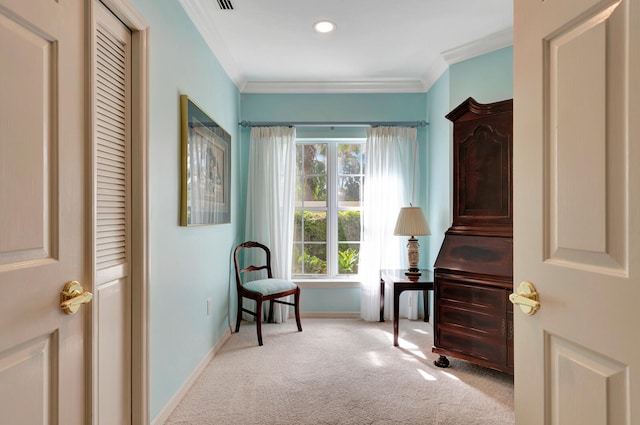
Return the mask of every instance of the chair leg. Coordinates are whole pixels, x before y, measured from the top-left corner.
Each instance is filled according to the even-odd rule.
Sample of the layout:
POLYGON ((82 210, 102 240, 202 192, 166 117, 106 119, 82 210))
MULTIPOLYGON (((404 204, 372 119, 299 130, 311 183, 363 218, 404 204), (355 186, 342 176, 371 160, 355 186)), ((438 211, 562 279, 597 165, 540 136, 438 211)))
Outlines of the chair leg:
POLYGON ((262 300, 260 299, 261 300, 256 300, 257 305, 256 308, 256 323, 259 346, 263 345, 261 328, 262 320, 262 300))
POLYGON ((236 327, 235 331, 236 333, 239 332, 241 320, 242 318, 242 305, 243 297, 239 296, 238 297, 238 303, 237 314, 236 327))
POLYGON ((274 312, 274 306, 275 304, 273 298, 271 301, 270 299, 269 309, 268 320, 267 318, 268 323, 273 323, 274 319, 273 320, 274 312))
POLYGON ((302 330, 300 318, 300 311, 299 307, 300 297, 300 290, 298 289, 294 296, 294 300, 295 308, 294 306, 297 326, 299 332, 303 331, 302 330))

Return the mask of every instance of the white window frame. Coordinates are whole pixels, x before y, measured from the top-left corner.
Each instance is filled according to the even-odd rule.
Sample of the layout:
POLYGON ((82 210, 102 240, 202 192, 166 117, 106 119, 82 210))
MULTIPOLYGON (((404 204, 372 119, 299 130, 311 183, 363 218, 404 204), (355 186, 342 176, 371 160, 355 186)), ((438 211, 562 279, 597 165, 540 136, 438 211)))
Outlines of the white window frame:
MULTIPOLYGON (((360 210, 364 215, 364 207, 342 208, 338 208, 338 192, 337 188, 338 178, 338 144, 366 144, 366 138, 338 138, 324 137, 322 138, 296 138, 296 144, 317 144, 326 143, 327 147, 327 205, 326 209, 327 217, 327 275, 315 275, 311 274, 297 275, 295 274, 291 277, 297 282, 302 282, 306 281, 331 283, 332 282, 358 282, 359 278, 357 274, 349 275, 342 275, 338 274, 339 267, 338 258, 338 210, 360 210)), ((305 208, 305 209, 313 212, 314 208, 305 208)), ((360 244, 362 245, 362 228, 360 244)), ((300 208, 295 208, 296 212, 300 208)))

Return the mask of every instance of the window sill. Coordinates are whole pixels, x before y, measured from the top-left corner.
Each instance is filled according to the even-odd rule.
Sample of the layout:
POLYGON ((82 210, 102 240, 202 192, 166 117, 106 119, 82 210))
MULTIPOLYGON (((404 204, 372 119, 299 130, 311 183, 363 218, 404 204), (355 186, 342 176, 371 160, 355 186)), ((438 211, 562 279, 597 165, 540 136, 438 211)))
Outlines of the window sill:
POLYGON ((341 289, 348 288, 361 288, 361 281, 354 279, 307 279, 294 279, 292 280, 302 288, 337 288, 341 289))

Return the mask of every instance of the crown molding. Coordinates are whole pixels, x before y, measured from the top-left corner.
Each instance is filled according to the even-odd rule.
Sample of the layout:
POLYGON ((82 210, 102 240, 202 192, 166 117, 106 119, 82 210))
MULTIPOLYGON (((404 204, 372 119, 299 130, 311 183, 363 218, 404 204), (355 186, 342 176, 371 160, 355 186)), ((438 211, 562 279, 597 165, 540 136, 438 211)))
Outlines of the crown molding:
POLYGON ((178 0, 197 30, 216 58, 218 62, 229 77, 238 88, 241 88, 245 83, 244 79, 235 59, 227 47, 222 37, 212 24, 213 20, 207 16, 207 8, 203 7, 203 2, 188 0, 178 0))
POLYGON ((277 81, 248 81, 241 89, 241 93, 298 94, 339 93, 423 93, 425 84, 420 80, 378 80, 374 81, 285 81, 281 82, 277 81))
POLYGON ((422 79, 423 85, 423 92, 427 92, 431 87, 449 67, 449 65, 440 54, 433 61, 426 73, 424 74, 422 79))
POLYGON ((446 51, 442 52, 441 55, 448 65, 452 65, 459 62, 506 47, 513 45, 513 27, 509 27, 472 42, 468 43, 446 51))

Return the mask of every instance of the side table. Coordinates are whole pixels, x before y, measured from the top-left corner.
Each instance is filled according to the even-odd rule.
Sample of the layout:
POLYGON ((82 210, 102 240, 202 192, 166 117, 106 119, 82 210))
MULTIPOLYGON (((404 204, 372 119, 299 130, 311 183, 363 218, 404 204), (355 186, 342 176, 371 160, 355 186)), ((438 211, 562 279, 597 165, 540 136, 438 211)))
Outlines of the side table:
POLYGON ((404 274, 407 269, 384 269, 380 271, 380 322, 384 322, 384 303, 385 283, 393 284, 394 312, 393 311, 394 339, 394 346, 398 346, 399 303, 399 298, 401 293, 406 290, 419 290, 423 291, 425 313, 424 318, 425 323, 429 320, 429 316, 428 291, 434 289, 433 276, 433 271, 421 269, 421 275, 410 278, 404 274))

